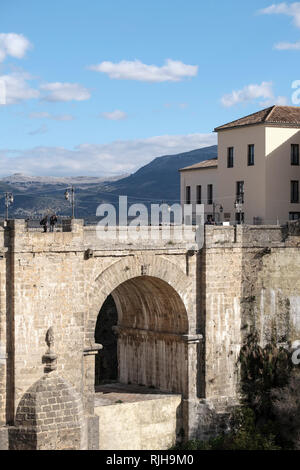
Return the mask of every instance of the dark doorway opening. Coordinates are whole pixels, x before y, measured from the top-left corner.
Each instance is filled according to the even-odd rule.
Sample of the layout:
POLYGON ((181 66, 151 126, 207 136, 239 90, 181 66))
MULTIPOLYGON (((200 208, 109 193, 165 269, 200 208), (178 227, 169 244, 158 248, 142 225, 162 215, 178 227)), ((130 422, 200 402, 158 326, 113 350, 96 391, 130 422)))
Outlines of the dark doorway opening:
POLYGON ((109 295, 105 301, 99 313, 96 325, 95 336, 95 342, 103 345, 103 349, 98 353, 95 359, 95 385, 105 384, 113 381, 117 381, 118 377, 117 339, 117 337, 112 328, 118 324, 118 318, 117 309, 114 301, 112 295, 109 295))

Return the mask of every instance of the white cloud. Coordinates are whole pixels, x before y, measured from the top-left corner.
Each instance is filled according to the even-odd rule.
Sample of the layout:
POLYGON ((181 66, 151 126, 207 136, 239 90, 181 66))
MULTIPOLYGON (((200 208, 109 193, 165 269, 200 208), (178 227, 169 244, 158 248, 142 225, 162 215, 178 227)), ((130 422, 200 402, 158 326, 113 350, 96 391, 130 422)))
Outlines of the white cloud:
POLYGON ((286 97, 275 97, 274 95, 272 82, 263 82, 260 84, 251 84, 246 86, 240 90, 234 90, 229 94, 224 95, 221 99, 222 106, 229 107, 239 104, 255 100, 259 98, 263 98, 265 100, 261 103, 267 104, 266 103, 278 104, 287 103, 286 97))
POLYGON ((20 59, 23 58, 27 51, 31 46, 31 44, 27 38, 21 34, 11 33, 0 33, 0 63, 8 56, 20 59))
POLYGON ((29 118, 34 119, 49 119, 59 121, 70 121, 75 119, 76 118, 72 115, 68 114, 54 115, 50 113, 46 112, 33 112, 29 114, 29 118))
POLYGON ((139 167, 146 164, 156 157, 164 155, 170 155, 216 144, 216 134, 191 134, 189 135, 168 135, 152 137, 144 139, 128 141, 116 141, 106 144, 82 144, 70 150, 63 147, 37 147, 22 151, 0 149, 0 175, 5 176, 9 174, 18 172, 34 175, 70 176, 81 175, 93 176, 98 175, 108 176, 135 171, 139 167))
POLYGON ((105 112, 101 113, 101 116, 106 119, 109 120, 123 120, 127 118, 127 114, 124 112, 120 110, 114 110, 116 111, 109 112, 105 112))
POLYGON ((300 41, 299 41, 295 43, 281 42, 274 45, 274 48, 278 50, 300 50, 300 41))
POLYGON ((88 89, 81 85, 76 83, 67 83, 56 82, 52 83, 47 83, 40 86, 40 89, 44 91, 49 92, 44 95, 43 100, 51 102, 62 102, 73 101, 73 100, 77 101, 81 101, 89 99, 91 95, 88 89))
POLYGON ((22 101, 39 97, 39 91, 31 88, 27 81, 31 79, 30 75, 24 72, 16 72, 14 73, 0 76, 0 80, 4 90, 4 99, 0 104, 4 104, 6 105, 18 103, 22 101))
POLYGON ((105 73, 112 79, 121 79, 142 81, 149 82, 161 82, 170 81, 175 82, 183 80, 185 78, 197 76, 198 66, 184 64, 180 61, 175 61, 167 58, 164 65, 160 67, 155 65, 147 65, 138 60, 132 61, 126 61, 124 60, 118 63, 114 63, 107 61, 105 61, 97 65, 92 65, 88 67, 90 70, 105 73))
POLYGON ((275 97, 268 100, 263 101, 258 104, 263 107, 267 107, 275 105, 285 106, 288 105, 288 100, 286 97, 282 96, 277 96, 279 97, 275 97))
POLYGON ((289 4, 288 4, 284 2, 283 3, 277 4, 273 4, 270 6, 266 8, 259 10, 260 15, 261 14, 265 14, 269 15, 274 14, 283 14, 289 16, 291 16, 296 27, 300 28, 300 2, 296 2, 289 4))

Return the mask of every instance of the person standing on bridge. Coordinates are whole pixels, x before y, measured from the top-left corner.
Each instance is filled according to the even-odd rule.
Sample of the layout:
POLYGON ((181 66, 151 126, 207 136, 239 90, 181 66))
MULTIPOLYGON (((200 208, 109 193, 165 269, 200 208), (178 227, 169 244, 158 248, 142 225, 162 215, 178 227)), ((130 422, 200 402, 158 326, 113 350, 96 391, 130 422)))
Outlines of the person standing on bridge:
POLYGON ((54 230, 54 228, 57 222, 57 216, 53 213, 50 218, 50 232, 53 232, 54 230))
POLYGON ((44 230, 44 233, 47 232, 48 224, 48 217, 47 215, 40 221, 40 225, 43 226, 44 230))

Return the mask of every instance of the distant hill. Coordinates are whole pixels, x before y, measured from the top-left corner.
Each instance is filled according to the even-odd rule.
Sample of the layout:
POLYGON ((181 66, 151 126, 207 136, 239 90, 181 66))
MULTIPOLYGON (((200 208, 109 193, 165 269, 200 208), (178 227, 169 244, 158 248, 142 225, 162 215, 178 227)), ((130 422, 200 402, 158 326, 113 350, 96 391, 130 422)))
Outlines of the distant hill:
POLYGON ((115 181, 128 176, 128 174, 119 175, 112 177, 91 177, 85 176, 67 177, 39 176, 31 176, 20 173, 16 173, 6 177, 0 178, 0 183, 15 184, 15 186, 19 188, 23 188, 30 185, 57 185, 61 184, 65 186, 71 185, 71 184, 80 186, 81 185, 92 184, 92 185, 109 181, 115 181))
POLYGON ((129 176, 122 176, 110 179, 87 177, 66 178, 46 177, 30 177, 18 174, 0 179, 0 216, 5 212, 3 192, 8 191, 14 192, 15 202, 10 208, 10 217, 39 217, 49 210, 54 211, 59 215, 70 215, 70 205, 64 198, 64 191, 69 184, 74 184, 76 192, 76 217, 90 219, 95 216, 98 205, 104 202, 117 204, 119 195, 127 195, 129 203, 137 202, 149 204, 164 201, 170 204, 180 200, 180 180, 179 169, 208 159, 217 158, 217 146, 211 146, 188 152, 158 157, 129 176))
POLYGON ((217 146, 212 146, 174 155, 170 155, 158 157, 138 170, 133 174, 121 180, 113 182, 107 186, 107 191, 111 191, 114 193, 127 195, 136 198, 140 199, 140 202, 152 200, 154 202, 163 200, 170 203, 180 201, 180 178, 179 169, 199 162, 217 157, 217 146))

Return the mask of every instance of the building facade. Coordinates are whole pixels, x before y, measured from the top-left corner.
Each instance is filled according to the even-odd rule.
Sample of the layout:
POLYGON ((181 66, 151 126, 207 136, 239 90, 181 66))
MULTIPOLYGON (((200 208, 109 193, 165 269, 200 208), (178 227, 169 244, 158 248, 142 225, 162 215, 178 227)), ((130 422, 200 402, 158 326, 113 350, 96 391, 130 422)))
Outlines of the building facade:
MULTIPOLYGON (((218 135, 218 163, 213 167, 214 177, 216 183, 214 203, 223 209, 223 220, 233 223, 262 224, 270 225, 275 224, 283 224, 290 220, 300 219, 299 183, 300 177, 299 155, 300 137, 300 107, 274 106, 216 128, 218 135)), ((202 184, 209 184, 205 171, 200 165, 198 171, 189 172, 185 169, 181 170, 181 176, 182 186, 202 184)), ((185 189, 182 187, 182 201, 187 202, 183 199, 185 189)))
POLYGON ((195 204, 204 204, 204 212, 205 218, 214 217, 216 209, 214 205, 217 198, 217 159, 207 160, 180 170, 181 174, 181 201, 187 204, 192 204, 194 217, 195 217, 195 204))

